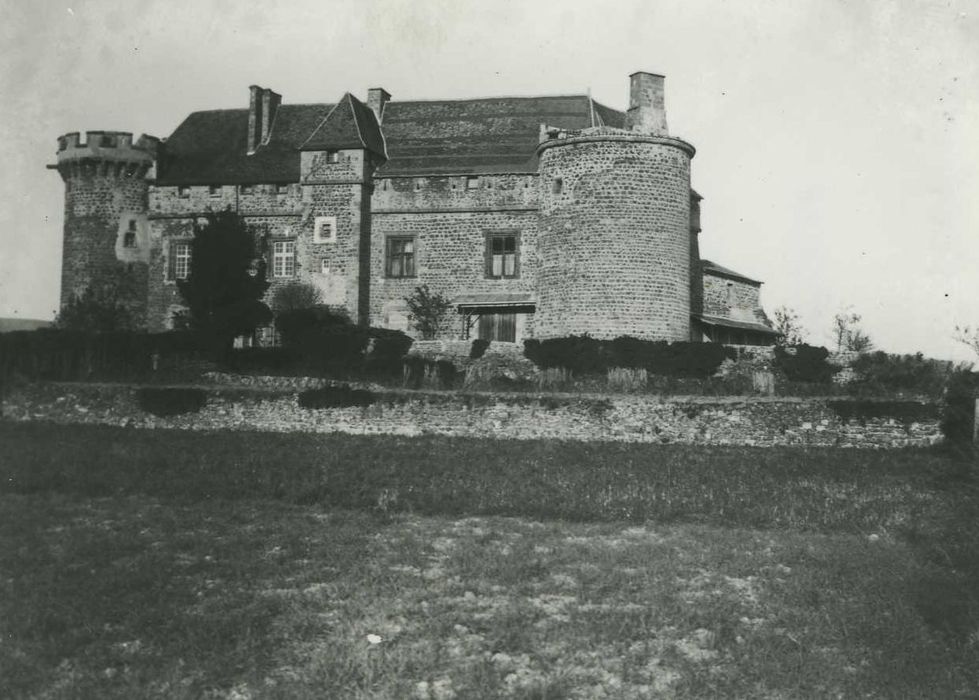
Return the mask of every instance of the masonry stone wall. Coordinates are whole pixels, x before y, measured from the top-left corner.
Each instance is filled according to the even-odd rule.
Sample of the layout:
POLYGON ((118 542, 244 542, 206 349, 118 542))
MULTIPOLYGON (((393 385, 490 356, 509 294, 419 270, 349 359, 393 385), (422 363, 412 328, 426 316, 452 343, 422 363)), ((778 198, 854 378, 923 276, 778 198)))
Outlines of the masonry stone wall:
POLYGON ((703 313, 710 315, 746 320, 755 320, 754 311, 761 308, 760 295, 760 289, 758 285, 743 281, 711 274, 708 272, 703 275, 703 313))
POLYGON ((146 310, 147 266, 149 247, 146 219, 147 189, 146 175, 150 157, 145 151, 132 147, 131 134, 120 132, 89 132, 87 144, 82 144, 76 132, 60 139, 57 167, 65 184, 65 199, 61 283, 61 306, 90 287, 120 282, 115 288, 137 327, 145 324, 146 310), (124 246, 124 235, 130 231, 135 233, 135 245, 130 248, 124 246), (103 135, 112 145, 100 146, 103 135), (136 226, 130 230, 130 220, 136 226))
POLYGON ((690 338, 690 160, 693 148, 676 139, 624 135, 610 129, 597 129, 541 143, 539 188, 541 207, 539 246, 540 270, 538 277, 539 301, 535 324, 537 338, 587 334, 601 339, 626 335, 645 339, 681 341, 690 338))
MULTIPOLYGON (((138 428, 172 428, 196 430, 246 430, 418 435, 429 434, 510 439, 555 439, 579 441, 610 441, 664 444, 777 446, 781 445, 862 448, 924 447, 941 441, 937 405, 906 401, 901 417, 878 416, 859 419, 829 400, 778 398, 667 398, 651 396, 505 395, 395 391, 377 391, 373 405, 342 408, 308 409, 299 407, 297 388, 271 391, 213 388, 201 412, 163 418, 146 413, 139 409, 135 388, 122 385, 38 384, 19 388, 5 396, 3 411, 4 419, 114 424, 138 428)), ((290 382, 279 378, 279 387, 290 382)))

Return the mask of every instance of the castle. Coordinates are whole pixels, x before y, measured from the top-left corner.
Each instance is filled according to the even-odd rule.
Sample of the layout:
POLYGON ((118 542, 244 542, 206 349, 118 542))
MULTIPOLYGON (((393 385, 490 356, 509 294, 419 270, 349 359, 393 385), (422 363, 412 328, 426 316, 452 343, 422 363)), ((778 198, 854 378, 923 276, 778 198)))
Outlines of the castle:
POLYGON ((369 89, 365 103, 348 93, 335 104, 285 104, 276 92, 252 85, 248 109, 193 112, 164 140, 122 132, 68 133, 58 139, 57 168, 66 187, 61 305, 98 281, 126 274, 131 283, 126 301, 139 326, 152 331, 166 330, 183 306, 175 282, 188 274, 194 225, 205 212, 233 209, 266 241, 271 297, 279 287, 299 281, 317 286, 325 303, 343 309, 358 323, 411 331, 405 299, 422 283, 451 300, 455 313, 443 331, 444 337, 516 341, 586 334, 603 339, 624 335, 655 340, 707 340, 737 344, 769 344, 776 336, 758 300, 761 283, 699 257, 700 197, 689 185, 694 146, 668 133, 664 104, 664 77, 641 71, 630 76, 629 110, 614 111, 585 95, 398 102, 384 88, 369 89))

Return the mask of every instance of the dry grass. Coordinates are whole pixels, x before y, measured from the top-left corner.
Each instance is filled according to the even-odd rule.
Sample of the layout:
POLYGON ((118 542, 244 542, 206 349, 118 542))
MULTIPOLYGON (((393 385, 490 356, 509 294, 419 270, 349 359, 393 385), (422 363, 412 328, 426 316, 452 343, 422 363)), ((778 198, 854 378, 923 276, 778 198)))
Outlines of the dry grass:
POLYGON ((886 537, 753 531, 696 526, 630 526, 541 522, 504 518, 452 519, 378 515, 251 501, 175 504, 147 498, 89 499, 36 495, 3 497, 0 524, 3 642, 0 646, 0 695, 5 697, 448 698, 955 697, 976 690, 975 669, 964 663, 979 641, 974 637, 957 647, 928 625, 913 603, 913 588, 931 569, 905 545, 886 537))

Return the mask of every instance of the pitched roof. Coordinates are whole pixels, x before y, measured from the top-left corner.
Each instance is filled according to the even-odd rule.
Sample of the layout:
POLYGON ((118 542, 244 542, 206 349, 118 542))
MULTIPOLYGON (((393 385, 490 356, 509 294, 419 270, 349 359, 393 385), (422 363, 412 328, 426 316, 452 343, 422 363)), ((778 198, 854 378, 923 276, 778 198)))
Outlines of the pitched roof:
POLYGON ((248 109, 203 111, 190 114, 165 142, 158 170, 157 183, 163 185, 224 184, 240 184, 298 182, 300 173, 299 147, 334 107, 328 104, 309 104, 305 105, 281 105, 277 110, 269 142, 251 155, 247 155, 248 109))
MULTIPOLYGON (((707 325, 719 326, 736 329, 753 331, 771 335, 779 335, 779 332, 770 327, 760 320, 757 322, 745 321, 719 316, 700 314, 691 314, 691 317, 707 325)), ((763 319, 767 322, 767 316, 763 319)))
POLYGON ((374 111, 347 92, 301 146, 301 150, 323 150, 349 148, 365 148, 382 157, 386 157, 383 138, 374 111))
POLYGON ((586 95, 547 97, 509 97, 446 101, 390 102, 385 109, 382 129, 387 143, 389 160, 379 171, 379 176, 426 174, 473 174, 495 172, 533 173, 537 171, 536 150, 542 124, 574 129, 592 126, 592 103, 601 120, 624 121, 624 114, 592 102, 586 95))
POLYGON ((732 270, 719 265, 707 259, 701 259, 701 268, 704 273, 712 274, 730 278, 756 285, 760 285, 763 283, 753 279, 732 270))
POLYGON ((543 97, 510 97, 464 100, 389 102, 385 107, 383 124, 379 129, 372 109, 348 93, 336 104, 280 105, 274 120, 270 142, 247 156, 248 109, 192 112, 167 140, 158 169, 158 185, 233 184, 292 182, 299 181, 299 151, 304 148, 364 147, 389 159, 377 175, 472 174, 495 172, 533 173, 537 171, 536 151, 541 123, 571 129, 589 128, 593 122, 613 126, 624 126, 625 114, 590 100, 587 95, 543 97))

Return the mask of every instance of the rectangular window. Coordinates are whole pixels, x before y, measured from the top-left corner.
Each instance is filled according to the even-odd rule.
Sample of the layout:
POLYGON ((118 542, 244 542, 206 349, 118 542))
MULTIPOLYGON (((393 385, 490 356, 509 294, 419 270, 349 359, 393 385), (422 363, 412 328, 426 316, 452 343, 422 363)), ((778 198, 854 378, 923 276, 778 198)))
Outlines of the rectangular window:
POLYGON ((189 277, 191 257, 191 245, 189 242, 180 241, 171 243, 172 276, 170 278, 183 280, 189 277))
POLYGON ((329 163, 334 164, 339 162, 339 152, 335 150, 331 150, 326 152, 326 162, 329 163))
POLYGON ((396 278, 415 277, 415 241, 413 237, 393 237, 387 239, 386 271, 387 277, 396 278))
POLYGON ((479 176, 470 176, 466 178, 466 185, 467 189, 477 189, 479 186, 479 176))
POLYGON ((220 191, 222 190, 221 186, 212 185, 208 187, 209 195, 211 197, 220 197, 222 192, 220 191))
POLYGON ((273 277, 281 278, 286 277, 293 277, 295 273, 295 241, 291 240, 285 241, 273 241, 273 277))
POLYGON ((314 243, 318 244, 325 243, 331 243, 336 241, 336 237, 337 221, 335 216, 327 217, 315 217, 314 222, 314 243))
POLYGON ((519 271, 518 267, 519 235, 514 233, 506 234, 488 234, 486 240, 486 277, 491 278, 517 278, 519 271))
POLYGON ((177 193, 179 197, 189 197, 190 191, 190 186, 177 186, 177 193))
POLYGON ((276 193, 279 195, 283 195, 288 194, 289 188, 289 184, 277 184, 276 187, 276 193))

